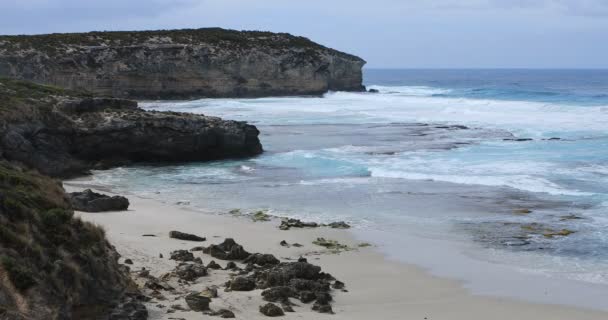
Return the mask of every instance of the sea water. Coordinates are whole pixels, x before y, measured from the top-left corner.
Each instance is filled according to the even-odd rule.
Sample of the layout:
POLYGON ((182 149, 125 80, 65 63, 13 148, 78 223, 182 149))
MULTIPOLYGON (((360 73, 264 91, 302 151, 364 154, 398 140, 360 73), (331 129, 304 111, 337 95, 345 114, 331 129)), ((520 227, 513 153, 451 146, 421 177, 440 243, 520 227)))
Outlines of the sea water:
POLYGON ((500 295, 537 301, 607 309, 608 275, 608 71, 596 70, 365 70, 365 84, 379 93, 330 92, 321 97, 300 97, 241 99, 208 99, 180 102, 154 101, 139 104, 146 109, 191 112, 250 122, 259 128, 265 153, 251 159, 157 166, 148 164, 95 172, 95 183, 110 185, 119 190, 174 203, 180 201, 210 213, 226 213, 233 209, 249 212, 266 209, 272 214, 322 222, 344 220, 354 225, 354 232, 361 240, 374 243, 391 258, 425 267, 435 274, 459 279, 475 293, 500 295), (544 229, 575 231, 570 236, 543 236, 544 229), (521 238, 522 230, 534 223, 542 231, 521 238))

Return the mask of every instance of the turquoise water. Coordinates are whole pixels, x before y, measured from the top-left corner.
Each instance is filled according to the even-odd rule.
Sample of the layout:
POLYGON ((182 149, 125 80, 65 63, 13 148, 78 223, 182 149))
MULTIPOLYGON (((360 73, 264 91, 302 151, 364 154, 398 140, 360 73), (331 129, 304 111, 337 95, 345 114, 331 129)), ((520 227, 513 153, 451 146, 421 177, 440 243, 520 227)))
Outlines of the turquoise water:
MULTIPOLYGON (((275 214, 318 221, 347 220, 356 226, 355 232, 365 240, 376 241, 390 255, 401 260, 420 263, 438 273, 462 278, 476 285, 475 275, 467 274, 465 263, 460 273, 439 263, 416 256, 406 243, 414 236, 458 245, 464 258, 510 267, 518 273, 603 286, 608 284, 608 128, 608 71, 566 70, 365 70, 366 85, 380 93, 331 92, 321 97, 301 97, 246 99, 207 99, 183 102, 146 102, 141 105, 147 109, 192 112, 251 122, 259 127, 265 154, 253 159, 162 166, 142 165, 97 172, 94 177, 97 183, 113 185, 118 189, 170 202, 189 201, 192 206, 221 214, 237 207, 245 211, 266 209, 275 214), (512 223, 533 223, 556 229, 566 228, 577 232, 569 237, 552 239, 536 237, 512 246, 512 223), (514 215, 513 210, 531 208, 530 215, 514 215), (574 215, 582 219, 564 220, 565 215, 574 215)), ((582 293, 581 300, 593 301, 582 293)))

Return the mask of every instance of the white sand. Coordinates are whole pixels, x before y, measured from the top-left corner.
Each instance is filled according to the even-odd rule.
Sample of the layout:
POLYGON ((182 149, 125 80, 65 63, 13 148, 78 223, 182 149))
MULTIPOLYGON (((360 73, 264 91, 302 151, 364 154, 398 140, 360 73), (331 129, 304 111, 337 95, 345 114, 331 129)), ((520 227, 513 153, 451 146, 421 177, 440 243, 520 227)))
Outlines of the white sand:
MULTIPOLYGON (((415 267, 388 261, 372 247, 336 254, 317 254, 324 249, 310 243, 318 237, 333 239, 353 247, 358 244, 348 231, 326 228, 281 230, 277 228, 278 222, 254 222, 247 218, 204 214, 146 199, 130 196, 131 206, 128 212, 92 213, 77 213, 84 219, 98 224, 104 227, 110 240, 122 256, 134 260, 133 271, 144 267, 151 270, 152 275, 159 277, 173 269, 177 263, 168 259, 170 251, 221 242, 226 237, 232 237, 249 252, 271 253, 282 260, 305 255, 311 263, 318 265, 345 283, 349 292, 335 292, 333 308, 335 315, 320 314, 310 310, 310 306, 296 301, 295 313, 286 313, 284 319, 468 319, 510 319, 608 319, 607 313, 561 306, 535 304, 491 297, 474 296, 461 287, 458 282, 434 277, 415 267), (207 241, 199 243, 170 239, 167 234, 171 229, 208 237, 207 241), (302 248, 286 248, 279 245, 280 240, 303 244, 302 248), (142 234, 153 234, 157 237, 143 237, 142 234), (163 254, 164 258, 159 258, 159 253, 163 254)), ((163 301, 153 300, 147 304, 151 319, 205 319, 210 317, 197 312, 185 311, 166 313, 170 305, 177 304, 187 308, 183 295, 190 291, 201 290, 209 285, 219 285, 228 280, 230 271, 210 270, 210 276, 200 278, 193 286, 183 286, 174 281, 170 284, 177 289, 175 294, 166 294, 167 300, 163 301)), ((259 290, 248 292, 224 292, 220 286, 219 295, 211 304, 212 309, 227 308, 233 311, 238 319, 268 319, 257 310, 263 303, 259 290)), ((206 264, 214 258, 199 252, 194 252, 206 264)), ((66 183, 69 192, 84 188, 66 183)), ((215 259, 220 265, 225 266, 226 262, 215 259)))

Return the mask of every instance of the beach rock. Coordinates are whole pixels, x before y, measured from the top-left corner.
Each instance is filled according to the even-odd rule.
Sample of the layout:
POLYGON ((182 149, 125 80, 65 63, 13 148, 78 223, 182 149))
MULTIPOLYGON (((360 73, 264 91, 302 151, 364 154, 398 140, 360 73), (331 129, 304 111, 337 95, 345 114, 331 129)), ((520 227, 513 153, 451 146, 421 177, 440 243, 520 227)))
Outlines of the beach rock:
POLYGON ((177 250, 170 253, 170 259, 173 260, 186 262, 187 261, 193 261, 194 259, 194 255, 190 252, 186 250, 177 250))
POLYGON ((160 290, 171 291, 175 289, 166 283, 159 281, 160 280, 153 278, 151 278, 145 282, 144 287, 152 290, 156 290, 158 291, 160 290))
POLYGON ((299 297, 300 301, 304 303, 309 303, 315 300, 316 299, 316 295, 313 292, 309 291, 301 291, 299 297))
POLYGON ((289 247, 290 245, 284 240, 283 239, 280 243, 281 246, 285 247, 289 247))
POLYGON ((295 312, 295 311, 289 303, 288 300, 287 302, 281 303, 281 308, 282 308, 284 312, 295 312))
POLYGON ((233 291, 250 291, 255 289, 256 285, 254 280, 246 277, 238 276, 233 279, 230 283, 230 289, 233 291))
POLYGON ((343 221, 338 221, 340 222, 333 222, 328 224, 329 227, 337 229, 348 229, 352 227, 343 221))
POLYGON ((371 88, 373 89, 369 89, 368 92, 371 93, 379 93, 379 90, 375 89, 371 88))
POLYGON ((128 209, 129 205, 129 202, 127 198, 120 196, 109 196, 93 192, 91 189, 87 189, 81 192, 74 192, 68 194, 70 202, 75 210, 87 212, 123 211, 128 209))
POLYGON ((245 259, 251 255, 241 246, 237 244, 233 239, 227 238, 223 243, 216 245, 211 245, 204 250, 203 252, 210 255, 215 258, 223 260, 241 260, 245 259))
POLYGON ((266 254, 254 253, 256 254, 252 254, 243 261, 245 263, 253 263, 262 266, 279 264, 280 262, 274 255, 270 254, 266 254))
POLYGON ((296 297, 296 292, 293 288, 286 286, 278 286, 276 287, 272 287, 263 291, 261 294, 264 300, 271 302, 283 302, 288 301, 290 297, 296 297))
POLYGON ((203 262, 201 258, 199 257, 195 257, 197 258, 194 258, 193 262, 196 264, 204 265, 203 264, 203 262))
POLYGON ((196 246, 198 247, 194 247, 190 249, 191 252, 202 251, 206 250, 205 249, 205 247, 201 246, 196 246))
POLYGON ((313 304, 312 310, 319 312, 319 313, 334 314, 333 310, 330 304, 321 304, 317 302, 315 302, 314 306, 313 304))
POLYGON ((188 281, 193 281, 208 274, 206 268, 200 264, 182 264, 177 267, 175 272, 178 277, 183 280, 188 281))
POLYGON ((260 312, 265 315, 269 317, 274 317, 283 316, 284 314, 283 310, 278 306, 272 303, 268 303, 259 307, 260 312))
POLYGON ((315 300, 317 304, 321 305, 325 305, 330 303, 333 299, 330 293, 326 292, 315 292, 316 300, 315 300))
POLYGON ((319 227, 319 224, 318 224, 314 222, 304 222, 300 221, 302 220, 289 218, 290 219, 285 219, 281 221, 281 226, 280 224, 279 229, 284 230, 288 230, 291 228, 312 228, 319 227))
POLYGON ((214 269, 218 270, 223 268, 217 263, 213 260, 209 262, 207 266, 208 269, 214 269))
POLYGON ((235 318, 235 314, 231 311, 227 309, 219 309, 219 310, 209 313, 209 315, 214 316, 218 316, 221 318, 235 318))
POLYGON ((84 90, 105 96, 152 100, 161 99, 189 99, 223 97, 251 97, 292 95, 321 95, 328 91, 365 91, 362 81, 362 68, 365 63, 361 58, 325 47, 304 38, 282 33, 228 30, 217 28, 116 32, 104 32, 19 36, 0 36, 0 77, 17 78, 64 88, 84 90))
POLYGON ((185 297, 185 300, 187 304, 191 310, 199 312, 209 310, 209 305, 211 301, 210 297, 203 296, 197 293, 191 293, 185 297))
POLYGON ((235 262, 229 261, 231 262, 228 262, 225 268, 225 270, 234 270, 239 269, 235 262))
POLYGON ((334 289, 340 290, 344 289, 345 285, 343 282, 339 281, 336 280, 332 285, 331 287, 334 289))
POLYGON ((169 236, 171 238, 182 240, 190 241, 201 242, 206 240, 206 238, 197 236, 197 235, 190 234, 177 231, 170 231, 169 236))

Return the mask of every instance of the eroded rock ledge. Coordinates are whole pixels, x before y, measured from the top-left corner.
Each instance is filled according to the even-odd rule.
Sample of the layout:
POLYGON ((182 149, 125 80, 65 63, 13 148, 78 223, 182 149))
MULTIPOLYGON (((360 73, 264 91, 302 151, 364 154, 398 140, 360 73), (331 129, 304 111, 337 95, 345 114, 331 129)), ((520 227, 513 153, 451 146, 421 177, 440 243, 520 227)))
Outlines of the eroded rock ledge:
POLYGON ((169 30, 131 32, 100 32, 22 36, 0 36, 0 76, 26 80, 73 89, 85 89, 98 94, 127 98, 150 99, 182 99, 208 97, 253 97, 279 95, 317 95, 329 91, 363 91, 361 67, 366 63, 361 58, 325 47, 302 37, 293 36, 289 34, 251 31, 242 32, 217 28, 169 30))
POLYGON ((111 98, 97 98, 87 94, 12 80, 0 79, 0 156, 11 161, 17 161, 51 176, 64 177, 82 174, 93 168, 103 168, 140 161, 152 162, 165 161, 196 161, 251 156, 262 152, 257 128, 244 122, 226 121, 219 118, 193 114, 166 112, 149 112, 138 108, 135 101, 111 98))

